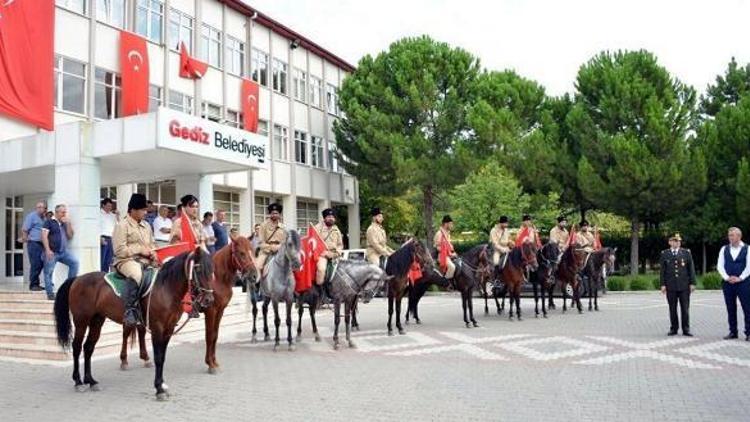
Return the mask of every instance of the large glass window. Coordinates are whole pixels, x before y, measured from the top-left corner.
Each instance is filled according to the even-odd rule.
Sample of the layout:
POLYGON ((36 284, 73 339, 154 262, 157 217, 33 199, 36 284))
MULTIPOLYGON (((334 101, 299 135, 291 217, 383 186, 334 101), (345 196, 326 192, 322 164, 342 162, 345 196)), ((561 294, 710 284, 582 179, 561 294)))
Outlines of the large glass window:
POLYGON ((86 109, 86 65, 82 63, 59 55, 55 57, 55 66, 54 70, 56 95, 54 103, 56 109, 82 114, 84 114, 86 109))
MULTIPOLYGON (((86 0, 56 0, 56 4, 60 6, 75 12, 82 14, 86 14, 87 10, 87 5, 86 0)), ((9 3, 8 1, 4 3, 9 3)))
POLYGON ((175 210, 177 202, 176 185, 174 180, 165 180, 151 183, 140 183, 136 185, 137 192, 146 195, 147 199, 152 201, 157 207, 163 205, 175 210))
POLYGON ((181 111, 188 114, 192 114, 193 110, 193 99, 189 96, 173 90, 169 90, 169 96, 168 107, 174 110, 181 111))
POLYGON ((193 51, 192 39, 193 31, 193 18, 190 16, 176 9, 170 9, 169 22, 169 47, 175 51, 179 51, 181 43, 184 43, 189 52, 193 51))
POLYGON ((200 56, 206 63, 219 68, 221 67, 221 55, 222 35, 220 31, 210 26, 203 24, 201 31, 200 56))
POLYGON ((213 202, 214 211, 221 210, 225 212, 225 222, 229 228, 235 228, 239 229, 240 223, 240 196, 238 192, 230 191, 214 190, 214 204, 213 202))
POLYGON ((318 108, 322 108, 322 80, 314 76, 310 76, 310 104, 318 108))
POLYGON ((273 155, 274 159, 283 160, 288 160, 288 128, 277 124, 274 125, 273 146, 273 155))
POLYGON ((202 103, 201 116, 202 118, 210 120, 218 123, 222 121, 222 107, 218 105, 203 101, 205 102, 202 103))
POLYGON ((158 86, 151 84, 149 87, 149 111, 155 111, 162 103, 162 88, 158 86))
POLYGON ((238 128, 242 128, 242 114, 236 110, 226 109, 226 115, 224 120, 224 124, 233 127, 238 128))
POLYGON ((232 74, 239 76, 244 76, 245 72, 244 70, 245 54, 245 44, 239 40, 231 36, 227 36, 226 41, 226 55, 227 71, 232 74))
POLYGON ((295 161, 302 164, 308 164, 307 155, 307 133, 300 131, 296 130, 294 131, 295 149, 295 161))
POLYGON ((164 14, 164 7, 162 1, 158 0, 137 0, 136 17, 136 32, 141 35, 157 43, 162 43, 162 29, 164 14))
POLYGON ((258 124, 258 134, 267 137, 269 134, 269 125, 267 121, 259 119, 258 124))
POLYGON ((283 94, 287 94, 288 65, 282 61, 278 59, 273 59, 273 90, 274 90, 283 94))
POLYGON ((311 136, 311 155, 311 164, 316 167, 323 168, 324 166, 324 162, 323 160, 324 156, 323 139, 317 136, 311 136))
POLYGON ((332 114, 337 115, 339 114, 338 105, 338 93, 337 88, 333 85, 327 83, 326 92, 326 101, 327 111, 332 114))
POLYGON ((272 202, 272 198, 268 196, 256 195, 255 197, 254 220, 254 224, 258 224, 262 223, 265 219, 268 205, 272 202))
POLYGON ((268 86, 268 55, 260 50, 253 48, 251 55, 251 78, 255 81, 264 86, 268 86))
POLYGON ((307 85, 307 74, 303 71, 299 69, 294 69, 294 75, 293 80, 294 98, 302 102, 306 102, 307 92, 306 93, 307 85))
POLYGON ((340 172, 339 164, 338 163, 338 159, 336 155, 336 144, 333 142, 328 142, 328 151, 329 149, 328 158, 328 168, 333 172, 340 172))
POLYGON ((97 18, 98 20, 120 28, 125 28, 125 0, 97 0, 96 9, 97 18))
POLYGON ((312 202, 297 200, 297 223, 298 231, 303 235, 307 233, 308 225, 311 224, 315 224, 319 221, 318 212, 318 206, 317 202, 312 202))
POLYGON ((94 114, 96 118, 103 119, 113 119, 121 116, 121 79, 118 74, 99 68, 95 68, 95 99, 94 114))

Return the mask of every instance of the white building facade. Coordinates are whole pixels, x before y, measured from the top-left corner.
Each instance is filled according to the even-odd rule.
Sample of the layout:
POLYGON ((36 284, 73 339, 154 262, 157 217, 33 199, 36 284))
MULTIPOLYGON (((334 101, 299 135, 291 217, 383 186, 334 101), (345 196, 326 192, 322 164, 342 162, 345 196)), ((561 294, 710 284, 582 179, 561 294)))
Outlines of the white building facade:
POLYGON ((0 281, 22 281, 29 270, 21 238, 23 218, 39 199, 47 201, 50 209, 57 203, 67 203, 76 232, 71 246, 80 259, 82 272, 99 269, 99 201, 104 197, 114 198, 123 215, 131 192, 142 192, 157 205, 174 206, 183 194, 192 193, 199 197, 202 211, 226 210, 228 223, 247 236, 265 217, 265 207, 272 202, 283 203, 285 225, 304 231, 308 223, 318 222, 323 208, 336 207, 351 249, 359 247, 360 232, 358 182, 339 167, 335 155, 334 122, 340 115, 337 90, 353 67, 333 54, 239 0, 56 0, 55 37, 55 131, 47 132, 0 114, 0 201, 4 208, 0 216, 1 252, 0 281), (119 33, 122 28, 147 38, 150 76, 150 113, 120 118, 119 33), (242 131, 240 89, 242 76, 260 83, 258 134, 242 131), (179 78, 179 44, 184 42, 192 56, 210 65, 202 80, 179 78), (211 135, 204 144, 180 137, 175 125, 211 135), (231 148, 232 139, 264 151, 264 157, 249 154, 250 147, 231 148))

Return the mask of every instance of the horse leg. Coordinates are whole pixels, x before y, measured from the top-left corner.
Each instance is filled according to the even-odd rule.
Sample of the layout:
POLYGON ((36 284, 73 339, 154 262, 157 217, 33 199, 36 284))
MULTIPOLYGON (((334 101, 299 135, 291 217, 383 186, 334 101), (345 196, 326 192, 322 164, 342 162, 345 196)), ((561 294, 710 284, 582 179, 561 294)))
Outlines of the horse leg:
POLYGON ((358 301, 355 301, 352 307, 352 330, 355 331, 359 331, 360 329, 357 316, 358 312, 358 301))
POLYGON ((520 303, 521 287, 520 283, 518 287, 517 285, 516 291, 514 292, 514 296, 516 304, 516 308, 517 320, 520 321, 522 320, 522 315, 520 303))
POLYGON ((542 310, 543 318, 547 318, 547 311, 545 294, 547 289, 546 290, 546 286, 542 285, 541 288, 541 298, 542 310))
POLYGON ((413 306, 413 316, 416 324, 419 325, 421 324, 421 320, 418 315, 418 306, 420 299, 421 301, 421 296, 417 295, 413 306))
POLYGON ((498 315, 502 314, 502 310, 498 299, 497 291, 494 287, 492 293, 493 294, 493 298, 495 302, 496 306, 496 310, 498 315))
POLYGON ((294 351, 294 347, 292 333, 292 328, 293 324, 292 322, 293 302, 290 298, 286 302, 286 319, 287 333, 288 351, 294 351))
POLYGON ((554 287, 555 287, 554 278, 553 278, 548 288, 547 294, 548 296, 548 309, 552 310, 557 308, 556 307, 556 306, 553 299, 554 287))
POLYGON ((146 328, 143 324, 136 327, 137 331, 139 346, 139 352, 140 358, 143 362, 144 367, 148 368, 152 367, 151 366, 150 358, 147 349, 146 341, 145 337, 146 333, 146 328))
POLYGON ((533 283, 532 282, 535 305, 535 317, 538 318, 539 316, 539 308, 538 304, 539 298, 538 287, 539 289, 538 283, 533 283))
POLYGON ((209 312, 211 308, 205 312, 206 342, 206 363, 209 367, 207 371, 211 374, 216 374, 218 371, 219 365, 216 359, 216 346, 218 338, 220 322, 223 316, 224 309, 213 308, 213 312, 209 312))
POLYGON ((389 293, 388 300, 388 318, 387 327, 388 335, 391 336, 393 335, 392 324, 392 317, 394 310, 394 297, 390 294, 389 293))
POLYGON ((593 310, 593 297, 592 293, 593 285, 595 282, 592 277, 588 277, 587 281, 588 291, 588 310, 591 311, 593 310))
POLYGON ((561 286, 561 290, 563 301, 563 312, 564 314, 567 310, 567 285, 566 283, 562 283, 561 286))
POLYGON ((467 304, 466 293, 463 289, 461 292, 461 302, 463 314, 463 319, 465 323, 466 328, 471 328, 467 315, 467 304))
MULTIPOLYGON (((353 303, 348 302, 344 304, 345 312, 345 332, 347 343, 350 348, 354 348, 356 347, 354 343, 351 339, 351 325, 350 327, 351 320, 351 316, 353 307, 353 303)), ((357 301, 356 295, 352 301, 357 301)))
POLYGON ((169 397, 163 377, 163 371, 165 360, 167 346, 171 337, 165 336, 161 330, 156 330, 152 332, 152 347, 154 355, 155 371, 155 377, 154 384, 156 391, 156 399, 160 401, 165 401, 169 397))
POLYGON ((488 295, 486 289, 486 285, 482 292, 483 294, 484 301, 485 307, 484 305, 484 310, 486 317, 489 313, 488 302, 488 295))
POLYGON ((472 289, 469 289, 467 296, 468 300, 467 302, 469 313, 469 318, 472 323, 473 327, 480 327, 474 317, 473 310, 473 306, 472 289))
POLYGON ((298 313, 298 317, 297 336, 296 341, 299 342, 302 340, 302 322, 304 309, 303 306, 304 302, 302 298, 304 296, 300 295, 297 301, 298 313))
POLYGON ((127 352, 128 340, 134 328, 131 326, 123 326, 123 335, 121 348, 120 357, 121 362, 120 367, 121 370, 127 370, 128 366, 127 352))
POLYGON ((312 304, 310 304, 308 309, 311 321, 312 328, 315 339, 316 342, 320 342, 321 338, 318 332, 315 316, 317 305, 314 301, 312 304))
MULTIPOLYGON (((514 316, 513 311, 514 303, 512 290, 508 289, 509 291, 507 292, 509 297, 509 320, 511 320, 512 321, 514 316)), ((505 298, 505 294, 503 297, 503 306, 504 308, 505 298)))
POLYGON ((84 349, 84 383, 89 385, 90 391, 99 391, 100 389, 97 382, 93 377, 91 371, 91 359, 97 342, 100 336, 102 326, 106 318, 96 315, 98 316, 93 317, 89 326, 89 332, 83 347, 84 349))
POLYGON ((396 309, 396 326, 398 330, 399 334, 403 335, 405 332, 401 323, 401 306, 402 298, 400 294, 399 297, 395 299, 396 301, 395 307, 396 309))
POLYGON ((256 325, 257 313, 258 313, 257 302, 254 297, 254 294, 251 300, 252 305, 252 309, 253 325, 251 333, 252 335, 251 339, 251 343, 256 343, 257 341, 256 335, 257 333, 256 325))
POLYGON ((334 333, 333 337, 334 349, 337 350, 339 349, 339 339, 338 335, 340 320, 340 304, 341 306, 340 300, 336 299, 334 303, 334 333))
POLYGON ((270 299, 264 299, 264 301, 262 307, 263 318, 264 330, 264 341, 269 341, 270 339, 270 335, 268 325, 268 308, 270 303, 270 299))
POLYGON ((404 321, 406 325, 409 325, 410 315, 412 309, 414 293, 415 289, 411 287, 406 291, 408 292, 407 301, 407 309, 405 315, 405 319, 404 321))
POLYGON ((594 286, 593 290, 594 300, 594 309, 595 311, 599 311, 598 302, 598 283, 594 286))
POLYGON ((90 320, 83 318, 75 319, 75 332, 72 344, 73 358, 74 365, 72 377, 75 383, 75 389, 79 392, 83 392, 87 390, 87 387, 82 383, 80 375, 79 360, 82 348, 84 337, 90 320))
POLYGON ((275 332, 275 338, 274 351, 276 351, 280 343, 279 328, 280 328, 281 320, 279 314, 279 303, 276 299, 272 303, 273 307, 275 332))

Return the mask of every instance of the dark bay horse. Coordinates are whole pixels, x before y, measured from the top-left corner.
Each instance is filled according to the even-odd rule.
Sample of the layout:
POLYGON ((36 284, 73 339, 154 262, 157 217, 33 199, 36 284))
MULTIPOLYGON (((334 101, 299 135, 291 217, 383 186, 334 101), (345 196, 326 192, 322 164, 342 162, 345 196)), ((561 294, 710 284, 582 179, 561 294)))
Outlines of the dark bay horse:
MULTIPOLYGON (((123 302, 104 279, 104 272, 92 272, 65 281, 58 291, 54 306, 57 340, 64 350, 71 345, 71 314, 75 332, 72 340, 74 369, 72 377, 77 391, 86 391, 87 387, 93 391, 99 390, 98 382, 93 378, 91 368, 91 358, 100 335, 102 325, 107 318, 121 324, 125 308, 123 302), (79 360, 82 344, 84 353, 84 380, 80 379, 79 360), (88 329, 88 334, 85 344, 82 343, 88 329)), ((193 251, 184 253, 165 263, 160 270, 149 295, 141 299, 140 304, 147 325, 151 332, 152 346, 154 353, 156 399, 165 401, 168 397, 163 377, 163 371, 167 346, 182 312, 182 299, 188 291, 195 295, 197 304, 205 310, 212 305, 214 300, 212 291, 213 267, 210 255, 199 247, 193 251)))
MULTIPOLYGON (((526 272, 532 273, 538 270, 537 253, 537 248, 533 243, 525 242, 520 246, 516 246, 510 251, 505 265, 499 274, 503 284, 500 293, 502 297, 503 304, 500 309, 499 313, 501 313, 504 306, 506 292, 509 297, 509 319, 513 321, 513 305, 516 304, 516 312, 519 322, 522 318, 521 316, 520 299, 521 291, 525 278, 526 272)), ((493 289, 493 295, 497 295, 497 289, 493 289)))
POLYGON ((588 310, 592 312, 592 299, 593 301, 593 309, 599 312, 598 301, 598 289, 604 287, 604 272, 608 268, 613 268, 616 254, 616 248, 605 247, 591 253, 581 272, 582 277, 586 284, 586 288, 588 296, 588 310))
POLYGON ((419 302, 432 285, 436 285, 443 288, 448 288, 450 284, 449 280, 445 279, 433 266, 424 266, 422 269, 422 277, 410 284, 407 289, 408 298, 407 305, 407 311, 405 317, 405 323, 409 323, 411 314, 416 324, 421 324, 421 319, 419 318, 418 309, 419 302))
POLYGON ((409 284, 408 278, 409 270, 413 262, 417 262, 422 268, 429 267, 434 267, 434 261, 425 247, 418 239, 413 238, 404 243, 400 248, 390 255, 386 264, 386 272, 387 276, 391 277, 387 283, 388 307, 388 321, 387 323, 388 335, 393 335, 392 320, 395 304, 396 320, 396 324, 399 334, 406 334, 401 324, 401 302, 404 295, 409 284))
MULTIPOLYGON (((235 281, 235 275, 239 273, 242 277, 249 276, 255 269, 252 254, 252 245, 246 237, 238 236, 233 242, 216 252, 213 256, 213 262, 215 277, 213 284, 214 305, 205 310, 205 329, 206 351, 205 361, 208 366, 208 373, 216 374, 219 367, 216 357, 216 345, 219 333, 220 323, 225 309, 231 300, 233 292, 232 288, 235 281)), ((123 341, 120 355, 121 363, 121 369, 125 370, 128 366, 127 353, 128 338, 134 335, 135 327, 123 327, 123 341)), ((144 362, 144 366, 149 367, 149 358, 145 343, 146 328, 138 325, 137 330, 140 352, 140 357, 144 362)))
POLYGON ((538 269, 529 273, 529 280, 533 287, 535 306, 535 316, 539 318, 539 290, 541 290, 542 314, 544 318, 547 318, 547 308, 545 300, 545 293, 552 294, 552 289, 554 286, 554 274, 561 258, 559 246, 554 242, 547 242, 537 253, 538 269))
POLYGON ((493 273, 492 263, 489 257, 491 250, 489 244, 481 244, 473 247, 468 251, 461 255, 461 265, 456 271, 454 278, 454 286, 461 294, 463 317, 465 324, 467 328, 475 327, 479 326, 473 315, 473 292, 491 280, 493 273))
POLYGON ((572 287, 573 297, 570 306, 576 306, 579 312, 582 313, 582 307, 580 299, 580 284, 579 271, 584 257, 583 253, 576 252, 574 247, 568 247, 563 253, 555 274, 561 289, 563 300, 563 312, 567 312, 567 286, 572 287))

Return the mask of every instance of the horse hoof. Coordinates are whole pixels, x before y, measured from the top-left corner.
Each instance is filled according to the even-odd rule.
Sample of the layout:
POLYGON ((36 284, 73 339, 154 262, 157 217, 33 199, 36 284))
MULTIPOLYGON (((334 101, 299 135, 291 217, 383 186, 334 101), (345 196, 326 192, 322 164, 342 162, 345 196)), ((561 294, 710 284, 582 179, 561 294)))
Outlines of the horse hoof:
POLYGON ((535 314, 535 318, 539 318, 539 314, 535 314))
POLYGON ((405 320, 405 324, 408 325, 410 325, 410 321, 409 320, 405 320))
POLYGON ((89 390, 93 392, 97 392, 101 391, 101 387, 97 384, 92 384, 91 386, 90 384, 89 390))
POLYGON ((478 328, 479 326, 479 325, 476 321, 472 321, 472 323, 474 328, 478 328))
POLYGON ((388 330, 388 336, 394 336, 394 332, 392 330, 388 330))
POLYGON ((254 336, 253 336, 250 341, 252 345, 253 344, 256 344, 258 341, 256 337, 254 336))
POLYGON ((465 324, 466 328, 471 328, 471 327, 470 323, 466 322, 465 324))
POLYGON ((264 341, 270 341, 271 337, 270 339, 270 334, 269 336, 268 334, 264 336, 264 341))
POLYGON ((339 350, 340 346, 339 343, 334 343, 333 345, 333 349, 335 350, 339 350))
POLYGON ((288 347, 288 351, 293 352, 295 351, 295 346, 293 344, 289 344, 288 347))
POLYGON ((544 313, 543 318, 547 319, 549 317, 547 316, 549 315, 545 314, 544 313))
POLYGON ((510 322, 514 321, 514 320, 513 316, 509 316, 509 321, 512 321, 510 322))
POLYGON ((355 331, 360 331, 360 329, 359 325, 354 325, 356 326, 352 326, 352 330, 355 331))
POLYGON ((214 367, 209 367, 208 370, 208 374, 215 375, 219 374, 218 373, 218 368, 214 367))
POLYGON ((354 349, 358 348, 357 347, 355 343, 351 341, 349 341, 348 346, 349 344, 349 348, 354 349))
POLYGON ((167 401, 169 397, 169 396, 166 392, 156 393, 156 400, 159 401, 167 401))
POLYGON ((278 343, 274 345, 273 350, 275 352, 277 352, 279 347, 279 344, 278 343))
POLYGON ((121 371, 125 371, 128 370, 128 363, 121 363, 120 368, 121 371))
POLYGON ((518 316, 517 319, 518 321, 522 321, 522 320, 521 316, 518 316))
POLYGON ((151 368, 152 366, 152 362, 149 360, 147 360, 143 362, 143 367, 146 368, 151 368))
POLYGON ((75 391, 81 393, 88 391, 89 387, 86 385, 80 384, 82 385, 76 385, 75 387, 75 391))
POLYGON ((582 314, 583 312, 580 308, 578 311, 579 314, 582 314))
POLYGON ((297 335, 295 341, 298 343, 302 341, 302 337, 301 335, 297 335))
POLYGON ((320 336, 316 334, 315 339, 316 342, 321 342, 322 340, 320 336))
POLYGON ((415 321, 417 325, 421 325, 422 324, 421 321, 422 320, 416 319, 415 321))
POLYGON ((596 307, 593 309, 597 312, 601 310, 597 307, 596 307))
POLYGON ((400 335, 404 335, 406 334, 405 329, 404 331, 401 327, 398 331, 398 332, 400 335))

